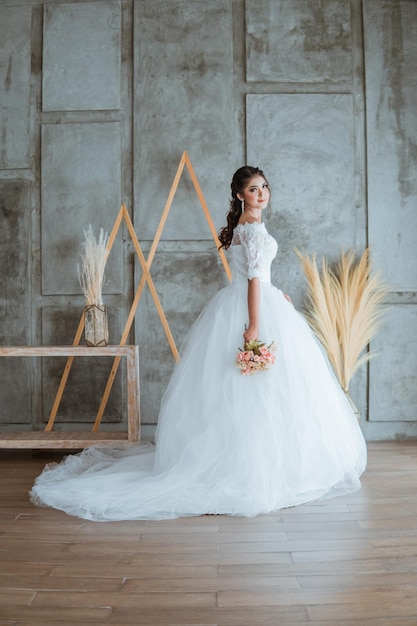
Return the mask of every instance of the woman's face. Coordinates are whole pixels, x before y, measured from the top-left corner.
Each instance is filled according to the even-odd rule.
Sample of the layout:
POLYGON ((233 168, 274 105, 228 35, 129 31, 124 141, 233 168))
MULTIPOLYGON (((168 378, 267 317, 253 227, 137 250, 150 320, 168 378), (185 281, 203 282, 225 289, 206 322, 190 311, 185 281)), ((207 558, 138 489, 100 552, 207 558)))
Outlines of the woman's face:
POLYGON ((249 180, 242 193, 237 194, 238 198, 244 202, 244 209, 263 209, 267 207, 270 199, 270 191, 269 186, 265 179, 262 176, 256 175, 249 180))

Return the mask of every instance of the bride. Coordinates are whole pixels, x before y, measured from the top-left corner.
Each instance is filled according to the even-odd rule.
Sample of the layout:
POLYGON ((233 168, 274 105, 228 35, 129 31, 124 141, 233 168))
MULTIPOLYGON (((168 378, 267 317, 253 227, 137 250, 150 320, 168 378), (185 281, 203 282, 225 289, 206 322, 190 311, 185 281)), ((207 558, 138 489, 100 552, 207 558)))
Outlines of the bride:
POLYGON ((220 246, 231 249, 233 276, 231 284, 219 291, 206 306, 192 327, 162 400, 156 435, 156 444, 137 444, 121 449, 114 446, 95 446, 65 458, 61 463, 48 465, 36 480, 30 497, 35 504, 54 507, 72 515, 96 521, 150 519, 154 520, 206 514, 253 516, 318 499, 355 491, 360 488, 359 478, 366 466, 366 445, 354 414, 316 339, 302 315, 294 309, 289 297, 270 284, 270 267, 278 246, 261 221, 262 213, 269 203, 270 191, 266 176, 257 168, 243 166, 234 174, 231 185, 232 198, 226 226, 219 233, 220 246), (243 375, 235 363, 237 347, 242 344, 242 331, 244 343, 259 340, 276 345, 275 362, 269 369, 250 376, 243 375))

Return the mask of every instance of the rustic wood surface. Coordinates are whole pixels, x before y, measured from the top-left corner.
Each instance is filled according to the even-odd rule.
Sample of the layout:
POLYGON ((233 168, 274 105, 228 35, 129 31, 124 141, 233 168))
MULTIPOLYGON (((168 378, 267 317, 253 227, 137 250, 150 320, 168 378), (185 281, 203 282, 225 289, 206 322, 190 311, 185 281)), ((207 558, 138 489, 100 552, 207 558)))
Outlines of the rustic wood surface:
POLYGON ((35 507, 28 501, 28 492, 35 477, 46 463, 62 458, 63 452, 0 451, 0 625, 27 626, 109 625, 118 626, 281 626, 306 624, 313 626, 417 626, 417 442, 374 442, 369 444, 369 462, 361 491, 351 495, 312 503, 249 519, 213 515, 160 522, 138 521, 95 523, 73 518, 56 510, 35 507))
POLYGON ((13 432, 0 432, 0 448, 15 449, 52 449, 79 450, 97 443, 103 444, 116 442, 130 444, 127 432, 111 431, 92 432, 88 431, 17 431, 13 432))
POLYGON ((128 356, 132 348, 130 345, 113 345, 92 347, 76 345, 58 346, 0 346, 0 357, 13 357, 58 356, 109 356, 109 357, 121 355, 128 356))

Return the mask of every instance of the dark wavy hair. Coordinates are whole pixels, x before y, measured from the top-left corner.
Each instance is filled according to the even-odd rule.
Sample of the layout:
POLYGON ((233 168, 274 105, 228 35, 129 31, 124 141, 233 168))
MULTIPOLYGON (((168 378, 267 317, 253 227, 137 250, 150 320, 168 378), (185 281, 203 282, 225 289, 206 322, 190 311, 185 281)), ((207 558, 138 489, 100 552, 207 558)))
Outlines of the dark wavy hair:
POLYGON ((232 241, 234 229, 237 225, 242 212, 242 203, 237 196, 238 193, 242 194, 250 179, 255 176, 261 176, 268 183, 263 171, 256 167, 245 165, 237 170, 233 176, 231 184, 231 193, 232 197, 230 201, 230 208, 226 217, 227 221, 227 225, 220 230, 218 237, 220 244, 219 249, 223 248, 228 249, 230 246, 232 241))

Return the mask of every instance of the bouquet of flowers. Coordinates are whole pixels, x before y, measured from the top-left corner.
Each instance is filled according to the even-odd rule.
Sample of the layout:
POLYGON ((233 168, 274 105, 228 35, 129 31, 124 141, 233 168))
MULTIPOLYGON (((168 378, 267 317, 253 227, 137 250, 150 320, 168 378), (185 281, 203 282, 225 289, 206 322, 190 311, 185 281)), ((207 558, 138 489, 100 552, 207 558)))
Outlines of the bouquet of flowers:
POLYGON ((253 340, 244 344, 244 348, 238 348, 235 363, 237 367, 243 375, 252 375, 259 371, 268 370, 275 361, 275 357, 274 353, 276 349, 274 342, 266 346, 265 343, 258 340, 253 340))

